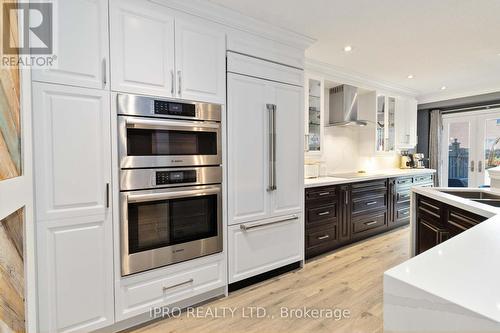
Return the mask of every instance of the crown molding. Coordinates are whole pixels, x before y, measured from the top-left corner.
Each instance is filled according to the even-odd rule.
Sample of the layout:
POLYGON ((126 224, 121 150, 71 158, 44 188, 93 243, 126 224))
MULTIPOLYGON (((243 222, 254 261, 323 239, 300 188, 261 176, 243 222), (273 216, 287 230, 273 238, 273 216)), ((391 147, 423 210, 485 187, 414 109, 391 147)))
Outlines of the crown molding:
POLYGON ((231 9, 211 2, 207 0, 148 0, 148 1, 168 7, 177 10, 222 24, 232 28, 286 44, 293 47, 304 50, 316 42, 316 39, 290 30, 275 26, 266 22, 250 17, 231 9))
POLYGON ((354 72, 344 68, 324 62, 308 58, 305 58, 305 71, 314 72, 321 75, 326 79, 333 80, 331 81, 344 83, 371 90, 379 90, 415 98, 419 95, 419 91, 397 85, 380 79, 367 76, 363 74, 354 72))
POLYGON ((416 98, 420 104, 424 104, 454 99, 474 96, 492 93, 500 92, 500 84, 488 85, 482 85, 465 89, 449 90, 442 91, 435 93, 422 94, 416 98))

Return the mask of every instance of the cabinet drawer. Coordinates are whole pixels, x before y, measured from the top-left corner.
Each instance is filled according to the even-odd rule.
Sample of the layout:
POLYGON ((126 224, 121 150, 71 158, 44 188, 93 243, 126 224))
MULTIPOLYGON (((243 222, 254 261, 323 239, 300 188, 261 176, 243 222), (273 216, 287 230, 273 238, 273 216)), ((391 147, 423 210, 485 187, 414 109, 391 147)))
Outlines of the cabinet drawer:
POLYGON ((306 222, 308 226, 311 225, 327 222, 337 222, 337 204, 333 204, 314 208, 308 208, 306 212, 307 216, 306 222))
POLYGON ((320 200, 326 199, 333 200, 336 196, 336 188, 334 187, 327 187, 325 188, 321 188, 307 189, 306 192, 306 201, 322 199, 320 200))
POLYGON ((396 187, 407 187, 413 185, 414 181, 413 177, 407 177, 403 178, 397 178, 396 181, 396 187))
POLYGON ((433 176, 431 175, 423 175, 419 176, 416 176, 413 178, 416 185, 418 185, 422 183, 432 183, 433 181, 433 176))
POLYGON ((386 207, 386 193, 375 196, 365 197, 361 199, 353 199, 352 206, 352 210, 353 214, 358 214, 375 210, 382 209, 386 207))
POLYGON ((417 205, 418 209, 417 210, 418 215, 426 218, 426 220, 432 222, 436 225, 441 225, 442 205, 441 203, 435 200, 428 198, 424 196, 418 196, 417 205))
POLYGON ((302 222, 302 217, 299 215, 294 217, 288 216, 256 222, 230 226, 228 229, 229 277, 229 284, 299 261, 303 259, 302 255, 304 247, 304 225, 302 222))
POLYGON ((397 220, 401 220, 406 219, 410 217, 410 207, 403 207, 405 208, 401 208, 396 211, 396 218, 397 220))
POLYGON ((483 217, 463 210, 455 207, 449 207, 447 217, 447 223, 460 231, 464 231, 471 228, 487 219, 486 217, 483 217))
POLYGON ((338 240, 337 228, 336 224, 332 226, 324 229, 320 229, 312 230, 306 233, 306 248, 309 248, 329 243, 334 243, 338 240))
POLYGON ((208 260, 207 257, 176 265, 155 271, 148 272, 126 278, 118 292, 117 297, 117 319, 122 320, 147 312, 154 306, 166 306, 220 287, 225 285, 224 260, 208 260), (150 278, 145 280, 144 276, 149 274, 154 275, 150 278))
POLYGON ((353 220, 352 227, 352 231, 353 235, 373 230, 374 229, 386 227, 387 225, 386 212, 381 212, 381 213, 368 216, 361 218, 363 219, 353 220))
POLYGON ((411 196, 411 192, 410 190, 406 190, 404 191, 398 191, 396 195, 396 199, 397 203, 409 202, 411 196))
POLYGON ((387 179, 381 179, 383 180, 370 181, 368 182, 354 183, 351 185, 352 197, 353 199, 358 198, 369 195, 373 195, 373 192, 383 192, 387 190, 387 179))

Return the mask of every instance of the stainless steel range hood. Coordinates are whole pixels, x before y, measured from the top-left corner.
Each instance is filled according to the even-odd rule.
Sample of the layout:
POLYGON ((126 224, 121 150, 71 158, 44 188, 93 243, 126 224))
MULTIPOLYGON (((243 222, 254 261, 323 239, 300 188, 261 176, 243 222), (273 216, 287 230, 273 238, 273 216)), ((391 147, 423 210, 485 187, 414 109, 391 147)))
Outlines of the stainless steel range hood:
POLYGON ((358 119, 358 88, 350 85, 341 85, 330 89, 329 104, 329 124, 326 126, 367 126, 370 121, 358 119))

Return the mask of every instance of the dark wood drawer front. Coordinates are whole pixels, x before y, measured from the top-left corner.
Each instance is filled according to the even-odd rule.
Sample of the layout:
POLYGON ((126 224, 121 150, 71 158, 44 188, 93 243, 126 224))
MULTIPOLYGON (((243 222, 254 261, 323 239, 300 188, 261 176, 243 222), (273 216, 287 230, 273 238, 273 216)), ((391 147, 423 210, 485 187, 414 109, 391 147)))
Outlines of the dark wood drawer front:
POLYGON ((337 222, 337 204, 332 204, 330 205, 307 209, 307 224, 313 224, 320 223, 329 221, 333 222, 337 222))
POLYGON ((407 190, 403 191, 399 191, 396 195, 396 201, 397 203, 401 203, 410 201, 411 193, 411 191, 410 190, 407 190))
POLYGON ((306 200, 319 200, 317 199, 326 200, 331 200, 335 198, 336 196, 336 188, 334 187, 324 187, 326 188, 321 188, 307 189, 306 192, 306 200))
POLYGON ((374 192, 382 192, 387 191, 387 178, 382 180, 372 181, 368 182, 354 183, 351 186, 352 198, 354 199, 366 196, 373 195, 374 192))
POLYGON ((422 183, 432 183, 433 181, 433 176, 431 175, 422 175, 420 176, 415 176, 414 178, 414 182, 417 186, 418 185, 422 183))
POLYGON ((385 211, 380 213, 368 216, 358 220, 353 221, 352 226, 352 230, 353 234, 362 233, 374 229, 387 226, 386 215, 385 211))
POLYGON ((447 223, 452 226, 456 228, 460 231, 464 231, 471 228, 487 219, 486 217, 483 217, 463 210, 455 207, 449 207, 448 214, 447 223))
POLYGON ((386 194, 379 194, 381 195, 368 197, 360 199, 353 199, 352 210, 353 214, 359 214, 376 210, 382 209, 386 207, 386 194))
POLYGON ((413 177, 406 177, 404 178, 400 178, 396 179, 396 187, 408 187, 412 185, 413 185, 414 180, 413 177))
POLYGON ((397 210, 396 214, 396 218, 397 220, 401 220, 406 219, 410 217, 410 207, 404 207, 406 208, 401 208, 397 210))
POLYGON ((314 231, 309 233, 308 231, 306 240, 307 242, 306 247, 309 248, 329 243, 336 242, 337 240, 337 225, 333 225, 333 226, 326 229, 314 231))
POLYGON ((424 216, 428 222, 432 222, 437 225, 439 225, 443 222, 441 221, 442 211, 442 204, 432 199, 423 196, 419 196, 417 204, 418 208, 418 212, 419 216, 424 216))

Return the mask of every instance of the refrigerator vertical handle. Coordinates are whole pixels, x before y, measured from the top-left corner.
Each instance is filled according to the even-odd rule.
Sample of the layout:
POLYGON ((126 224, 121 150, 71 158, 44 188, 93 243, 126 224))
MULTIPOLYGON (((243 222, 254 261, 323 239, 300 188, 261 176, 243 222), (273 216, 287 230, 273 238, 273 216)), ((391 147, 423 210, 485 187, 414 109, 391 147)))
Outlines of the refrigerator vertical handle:
POLYGON ((275 134, 276 126, 275 122, 276 118, 276 106, 272 104, 266 104, 266 108, 268 113, 269 139, 269 185, 266 191, 272 191, 276 190, 276 168, 275 164, 276 160, 276 154, 275 149, 276 151, 275 134))

